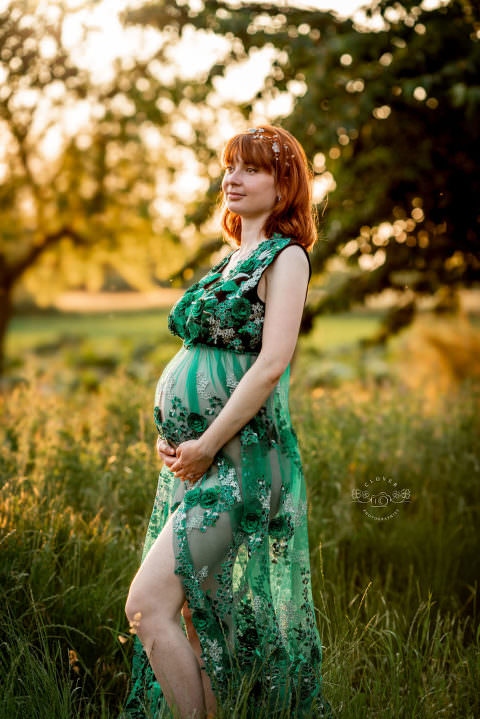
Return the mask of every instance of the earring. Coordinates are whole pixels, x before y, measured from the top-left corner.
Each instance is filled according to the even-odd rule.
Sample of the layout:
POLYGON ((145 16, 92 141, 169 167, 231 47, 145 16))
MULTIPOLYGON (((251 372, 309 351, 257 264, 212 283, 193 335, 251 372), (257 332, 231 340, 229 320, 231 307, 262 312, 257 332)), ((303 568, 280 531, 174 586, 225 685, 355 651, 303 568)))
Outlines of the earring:
POLYGON ((281 195, 278 195, 277 197, 277 201, 280 201, 281 199, 281 195))

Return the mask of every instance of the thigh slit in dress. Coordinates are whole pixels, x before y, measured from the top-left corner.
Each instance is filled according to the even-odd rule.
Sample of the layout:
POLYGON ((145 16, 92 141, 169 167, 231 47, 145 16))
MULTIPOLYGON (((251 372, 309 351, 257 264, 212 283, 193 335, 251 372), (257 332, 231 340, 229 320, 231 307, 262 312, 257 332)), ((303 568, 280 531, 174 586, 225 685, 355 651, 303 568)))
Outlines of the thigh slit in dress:
MULTIPOLYGON (((290 364, 258 413, 220 449, 208 471, 197 482, 181 481, 164 464, 159 476, 155 500, 143 549, 142 562, 172 512, 175 572, 181 579, 200 643, 203 661, 219 703, 232 702, 244 685, 246 673, 255 679, 247 701, 257 717, 261 701, 268 718, 286 711, 297 717, 333 717, 330 705, 323 697, 321 669, 322 645, 316 624, 312 594, 307 525, 307 496, 297 438, 289 416, 290 364)), ((171 309, 168 320, 169 330, 183 339, 182 347, 165 368, 156 386, 153 419, 159 434, 173 446, 200 436, 218 414, 247 370, 254 364, 260 350, 265 306, 255 291, 262 273, 285 246, 296 242, 275 232, 223 278, 221 271, 231 255, 224 258, 186 292, 171 309)), ((121 715, 130 719, 172 716, 139 639, 135 635, 131 690, 121 715)))

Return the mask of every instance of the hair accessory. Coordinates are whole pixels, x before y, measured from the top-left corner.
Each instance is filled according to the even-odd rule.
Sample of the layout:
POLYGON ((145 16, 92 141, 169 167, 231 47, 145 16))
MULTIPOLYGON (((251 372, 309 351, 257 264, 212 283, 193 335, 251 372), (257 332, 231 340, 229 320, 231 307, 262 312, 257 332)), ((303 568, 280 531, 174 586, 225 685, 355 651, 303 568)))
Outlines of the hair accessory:
POLYGON ((255 139, 265 140, 272 143, 272 149, 275 156, 275 160, 278 161, 280 153, 280 144, 276 141, 281 138, 279 136, 276 132, 271 136, 263 134, 261 133, 265 133, 265 129, 260 127, 258 128, 249 128, 246 132, 252 133, 255 139))

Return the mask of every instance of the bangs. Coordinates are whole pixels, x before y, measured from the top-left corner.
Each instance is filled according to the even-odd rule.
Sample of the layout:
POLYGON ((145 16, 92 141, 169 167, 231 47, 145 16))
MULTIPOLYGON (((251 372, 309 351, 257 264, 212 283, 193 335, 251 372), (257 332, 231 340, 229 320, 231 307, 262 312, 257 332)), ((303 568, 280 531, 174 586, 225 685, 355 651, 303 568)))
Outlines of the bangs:
POLYGON ((269 142, 264 143, 255 139, 250 135, 241 134, 234 137, 228 142, 223 151, 221 160, 223 169, 238 159, 242 159, 245 164, 255 165, 273 173, 272 152, 271 146, 269 142))

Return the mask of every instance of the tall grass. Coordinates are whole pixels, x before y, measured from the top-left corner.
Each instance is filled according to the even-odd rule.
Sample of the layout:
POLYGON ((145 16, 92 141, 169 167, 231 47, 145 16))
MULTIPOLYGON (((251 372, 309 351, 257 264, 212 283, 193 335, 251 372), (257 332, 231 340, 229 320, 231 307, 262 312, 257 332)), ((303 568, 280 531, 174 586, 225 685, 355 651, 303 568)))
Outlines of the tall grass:
POLYGON ((309 495, 309 525, 314 598, 318 601, 318 620, 326 651, 324 661, 326 692, 342 716, 421 717, 471 717, 478 716, 480 668, 478 606, 480 559, 478 538, 480 458, 478 439, 480 424, 480 386, 467 380, 450 396, 437 403, 437 412, 422 413, 422 395, 405 392, 404 386, 393 384, 386 392, 372 385, 369 401, 355 401, 351 393, 324 394, 318 402, 300 398, 293 402, 309 495), (383 476, 396 482, 399 487, 410 490, 412 501, 400 506, 399 515, 381 523, 368 518, 352 500, 351 490, 383 476))
MULTIPOLYGON (((392 383, 387 391, 372 387, 367 402, 356 402, 351 394, 327 392, 318 398, 292 393, 291 418, 298 433, 309 498, 309 529, 314 599, 324 650, 324 691, 338 717, 474 717, 479 715, 480 656, 477 600, 480 571, 478 534, 479 426, 480 387, 466 381, 433 412, 423 413, 422 397, 392 383), (389 477, 411 492, 411 501, 400 506, 400 515, 382 523, 369 519, 352 499, 352 490, 378 475, 389 477)), ((117 718, 129 685, 132 643, 124 608, 128 587, 137 569, 160 467, 155 451, 156 431, 153 422, 153 377, 135 378, 121 367, 90 387, 60 384, 53 360, 43 371, 25 369, 26 380, 2 396, 0 435, 1 514, 0 617, 3 649, 0 653, 1 719, 117 718)), ((238 707, 222 707, 218 717, 247 717, 241 699, 238 707)))

